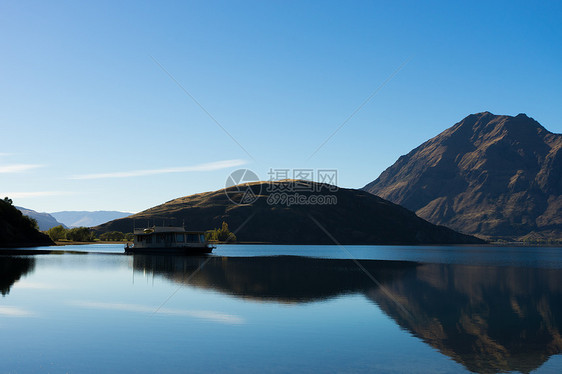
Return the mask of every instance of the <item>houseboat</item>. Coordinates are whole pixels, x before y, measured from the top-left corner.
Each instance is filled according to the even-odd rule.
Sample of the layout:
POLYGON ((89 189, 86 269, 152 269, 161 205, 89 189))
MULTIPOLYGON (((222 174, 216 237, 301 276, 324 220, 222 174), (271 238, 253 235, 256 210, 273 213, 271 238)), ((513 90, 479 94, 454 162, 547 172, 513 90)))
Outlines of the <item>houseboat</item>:
POLYGON ((202 254, 211 253, 214 248, 206 241, 204 232, 192 231, 186 231, 184 227, 175 227, 171 226, 159 227, 154 226, 150 228, 140 229, 134 229, 134 241, 132 246, 128 244, 125 247, 125 253, 132 253, 169 254, 183 254, 187 255, 194 254, 202 254))

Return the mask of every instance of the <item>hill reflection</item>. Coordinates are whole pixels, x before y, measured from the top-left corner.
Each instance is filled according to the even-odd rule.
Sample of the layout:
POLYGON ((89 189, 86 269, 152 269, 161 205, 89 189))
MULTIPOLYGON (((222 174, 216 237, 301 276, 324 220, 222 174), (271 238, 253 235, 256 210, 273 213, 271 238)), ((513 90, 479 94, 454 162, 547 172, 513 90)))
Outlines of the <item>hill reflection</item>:
POLYGON ((529 372, 541 366, 550 356, 562 352, 561 326, 562 322, 562 270, 548 269, 432 264, 421 265, 409 262, 361 261, 362 265, 383 285, 384 291, 378 286, 351 260, 320 259, 287 256, 238 258, 214 257, 207 258, 183 257, 135 256, 133 260, 134 269, 163 276, 175 282, 211 289, 227 294, 264 301, 288 302, 295 303, 318 301, 340 295, 361 293, 374 302, 401 327, 473 372, 488 373, 511 371, 529 372), (399 300, 404 310, 393 300, 399 300))
MULTIPOLYGON (((146 271, 163 276, 173 281, 215 290, 227 294, 267 301, 289 302, 310 302, 334 297, 341 294, 358 293, 365 293, 376 286, 353 261, 309 258, 290 256, 260 257, 186 257, 135 255, 133 261, 135 270, 146 271)), ((380 281, 386 281, 401 275, 418 264, 412 262, 396 261, 364 261, 363 266, 380 281)))
POLYGON ((0 256, 0 292, 4 297, 9 293, 12 286, 23 276, 33 271, 35 267, 35 261, 33 258, 21 257, 8 257, 0 256))

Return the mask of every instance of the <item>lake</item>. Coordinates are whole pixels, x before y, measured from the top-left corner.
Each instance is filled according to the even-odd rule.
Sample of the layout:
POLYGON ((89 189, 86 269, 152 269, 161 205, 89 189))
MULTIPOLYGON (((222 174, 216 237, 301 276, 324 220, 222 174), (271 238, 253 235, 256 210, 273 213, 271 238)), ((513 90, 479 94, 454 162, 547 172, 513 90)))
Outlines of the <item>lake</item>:
POLYGON ((0 373, 68 372, 72 373, 127 372, 141 373, 164 372, 257 372, 367 372, 400 373, 515 372, 562 373, 562 248, 438 246, 417 247, 397 246, 314 246, 220 245, 210 257, 122 256, 123 245, 99 245, 62 247, 84 254, 53 254, 30 256, 0 256, 0 373))

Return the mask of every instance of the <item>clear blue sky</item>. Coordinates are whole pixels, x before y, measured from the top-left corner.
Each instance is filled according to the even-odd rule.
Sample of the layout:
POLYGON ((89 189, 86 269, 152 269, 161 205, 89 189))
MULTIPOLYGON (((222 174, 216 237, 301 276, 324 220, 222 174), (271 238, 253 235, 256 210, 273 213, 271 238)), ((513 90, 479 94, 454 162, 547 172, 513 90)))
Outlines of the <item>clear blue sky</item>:
POLYGON ((136 212, 180 196, 223 188, 229 172, 245 166, 266 180, 269 168, 337 168, 339 186, 358 188, 373 180, 398 157, 472 113, 484 111, 513 115, 524 112, 553 132, 562 133, 562 2, 358 1, 181 1, 175 2, 117 1, 0 1, 0 125, 2 136, 0 152, 0 195, 11 194, 16 204, 40 211, 77 210, 120 210, 136 212), (155 59, 241 144, 241 148, 164 72, 155 59), (393 76, 312 158, 308 158, 372 93, 393 76))

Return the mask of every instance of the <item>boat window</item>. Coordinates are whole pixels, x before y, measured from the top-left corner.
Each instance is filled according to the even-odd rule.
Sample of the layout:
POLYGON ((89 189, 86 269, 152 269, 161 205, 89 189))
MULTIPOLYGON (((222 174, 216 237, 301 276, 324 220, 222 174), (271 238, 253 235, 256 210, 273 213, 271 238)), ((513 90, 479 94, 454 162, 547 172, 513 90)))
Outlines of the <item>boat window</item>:
POLYGON ((146 242, 147 244, 151 244, 152 242, 152 236, 147 236, 146 238, 146 242))
POLYGON ((205 242, 205 238, 204 234, 200 234, 199 238, 201 243, 204 243, 205 242))
POLYGON ((183 243, 185 240, 184 234, 177 234, 176 237, 176 241, 179 242, 183 243))
POLYGON ((199 242, 198 237, 196 234, 187 234, 187 242, 194 243, 195 243, 199 242))

